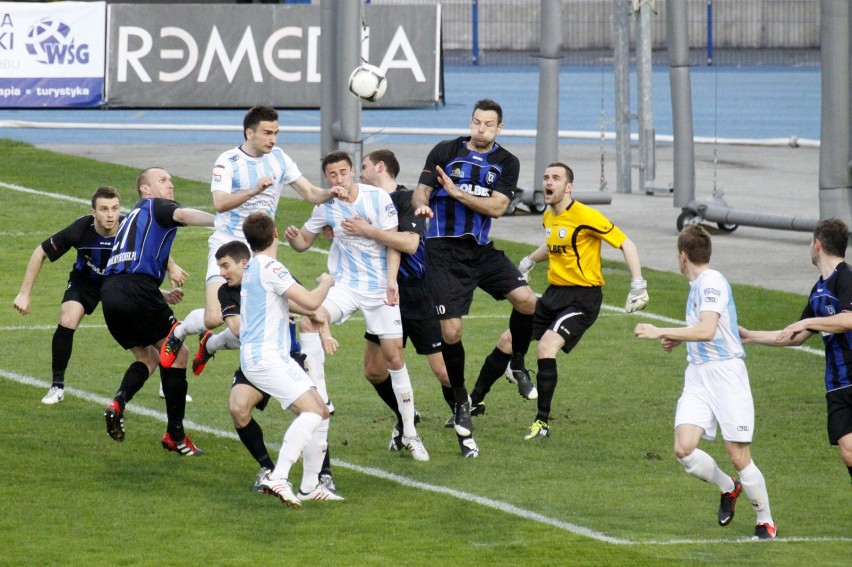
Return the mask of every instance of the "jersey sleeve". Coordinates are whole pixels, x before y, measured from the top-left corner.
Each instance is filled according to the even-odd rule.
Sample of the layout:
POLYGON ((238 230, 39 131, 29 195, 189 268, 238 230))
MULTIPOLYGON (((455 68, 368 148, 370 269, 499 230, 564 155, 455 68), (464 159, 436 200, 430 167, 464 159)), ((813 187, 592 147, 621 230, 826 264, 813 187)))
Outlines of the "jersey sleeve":
POLYGON ((599 238, 614 248, 619 249, 627 238, 625 234, 604 215, 595 209, 589 208, 593 213, 592 217, 594 221, 593 229, 601 236, 599 238))
POLYGON ((422 236, 424 227, 424 218, 415 215, 415 210, 412 203, 413 192, 409 190, 399 188, 391 195, 397 208, 398 222, 398 230, 406 232, 414 232, 422 236))
POLYGON ((383 230, 389 230, 398 227, 398 217, 397 210, 389 194, 382 190, 380 190, 379 195, 378 226, 383 230))
POLYGON ((67 251, 81 243, 85 235, 86 231, 93 221, 93 217, 90 214, 77 219, 71 224, 62 230, 53 235, 41 244, 42 249, 49 260, 53 262, 63 256, 67 251))
POLYGON ((452 158, 452 152, 448 150, 455 141, 442 142, 433 147, 428 155, 422 171, 419 178, 418 183, 434 188, 439 187, 438 178, 438 174, 435 166, 439 166, 444 167, 447 162, 452 158))
POLYGON ((232 287, 227 284, 222 284, 218 291, 218 297, 221 307, 222 317, 224 319, 230 316, 240 317, 240 294, 241 286, 236 286, 232 287))
POLYGON ((699 311, 703 312, 707 311, 721 314, 727 306, 729 300, 728 293, 728 287, 723 277, 717 272, 710 272, 703 277, 700 284, 699 293, 699 311))
POLYGON ((288 185, 293 183, 301 177, 303 176, 296 163, 289 155, 277 148, 276 149, 280 152, 283 163, 283 174, 281 182, 288 185))
POLYGON ((331 206, 331 202, 328 203, 316 205, 312 211, 311 215, 304 224, 305 229, 314 234, 319 234, 322 230, 323 227, 329 224, 325 213, 327 209, 327 206, 331 206))
POLYGON ((158 198, 154 199, 152 213, 157 222, 164 227, 172 227, 185 226, 182 224, 175 220, 174 219, 174 212, 181 207, 177 202, 171 200, 158 198))
POLYGON ((228 193, 232 193, 232 180, 235 161, 240 158, 230 152, 225 152, 219 156, 214 163, 211 179, 211 192, 221 191, 228 193))
POLYGON ((265 289, 279 295, 284 295, 289 288, 296 283, 292 275, 286 267, 276 260, 270 259, 262 266, 260 271, 262 284, 265 289))
POLYGON ((503 165, 502 171, 494 188, 495 191, 505 195, 511 200, 518 188, 518 184, 520 168, 520 163, 517 157, 507 152, 508 156, 503 165))

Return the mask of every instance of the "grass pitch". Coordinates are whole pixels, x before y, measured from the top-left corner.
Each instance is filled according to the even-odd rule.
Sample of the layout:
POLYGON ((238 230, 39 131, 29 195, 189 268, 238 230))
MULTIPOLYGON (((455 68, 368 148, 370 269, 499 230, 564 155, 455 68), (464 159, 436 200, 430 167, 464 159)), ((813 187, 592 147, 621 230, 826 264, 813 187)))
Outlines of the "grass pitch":
MULTIPOLYGON (((765 475, 780 539, 774 542, 750 542, 755 515, 743 498, 732 526, 716 525, 717 491, 685 474, 672 453, 672 419, 685 365, 684 349, 668 355, 652 342, 632 339, 632 326, 641 319, 681 321, 688 287, 682 275, 644 270, 652 300, 646 314, 626 315, 620 310, 630 282, 622 263, 606 263, 605 311, 571 356, 559 355, 559 383, 553 404, 552 437, 535 444, 520 439, 535 417, 535 403, 522 400, 510 383, 499 381, 487 399, 487 414, 474 420, 482 456, 475 460, 461 459, 454 434, 442 426, 449 412, 423 358, 406 351, 418 409, 425 419, 419 429, 433 460, 424 464, 385 450, 394 420, 361 375, 363 322, 355 320, 333 329, 342 349, 327 360, 328 384, 337 412, 331 426, 330 447, 342 503, 308 503, 300 510, 287 510, 275 499, 248 491, 258 467, 233 434, 226 401, 237 352, 218 353, 201 377, 191 377, 187 429, 206 455, 186 460, 159 448, 165 419, 154 376, 127 410, 127 441, 118 444, 105 435, 102 413, 132 358, 110 339, 99 309, 78 329, 66 382, 66 401, 54 407, 39 403, 50 382, 50 343, 73 254, 43 268, 34 292, 31 313, 23 318, 10 307, 32 250, 48 236, 90 210, 86 203, 97 185, 113 184, 132 207, 136 170, 41 151, 23 143, 0 141, 0 224, 5 306, 0 312, 3 341, 0 351, 0 453, 5 474, 0 486, 0 564, 281 564, 430 565, 664 565, 669 564, 846 565, 852 543, 852 494, 847 473, 826 440, 821 356, 808 351, 746 347, 757 416, 753 457, 765 475)), ((468 386, 508 321, 509 305, 479 294, 464 325, 468 386)), ((777 328, 799 316, 805 297, 734 285, 741 323, 754 328, 777 328)), ((184 303, 174 309, 179 318, 203 303, 207 229, 180 229, 172 253, 190 274, 184 303)), ((309 281, 324 269, 325 255, 312 252, 297 255, 284 246, 279 257, 299 278, 309 281)), ((291 417, 274 403, 257 417, 270 444, 278 444, 291 417)), ((211 211, 208 186, 177 178, 176 199, 183 204, 211 211)), ((277 226, 302 225, 311 206, 300 201, 282 200, 277 226)), ((721 440, 701 445, 729 471, 721 440)), ((517 261, 532 247, 503 242, 498 245, 517 261)), ((546 269, 533 270, 533 289, 544 291, 546 269)))

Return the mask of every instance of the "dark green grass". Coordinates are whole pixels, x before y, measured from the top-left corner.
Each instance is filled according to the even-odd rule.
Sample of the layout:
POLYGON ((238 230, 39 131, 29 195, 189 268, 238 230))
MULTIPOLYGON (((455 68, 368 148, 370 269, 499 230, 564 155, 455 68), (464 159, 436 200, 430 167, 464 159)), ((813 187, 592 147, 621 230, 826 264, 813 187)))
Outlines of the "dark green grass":
MULTIPOLYGON (((348 564, 662 565, 666 564, 845 565, 849 556, 852 503, 847 472, 826 440, 821 357, 790 350, 749 347, 747 360, 758 414, 753 456, 767 479, 773 512, 783 538, 833 538, 828 541, 749 543, 755 515, 742 499, 733 525, 722 529, 715 522, 718 492, 684 473, 672 454, 672 419, 685 365, 684 349, 668 355, 655 342, 632 339, 632 326, 644 318, 607 310, 571 355, 558 357, 560 382, 554 402, 551 438, 531 445, 520 440, 535 415, 535 403, 522 400, 513 386, 501 379, 488 397, 486 415, 475 419, 480 459, 461 460, 454 435, 442 425, 450 413, 423 359, 408 352, 408 364, 424 422, 419 429, 433 460, 422 465, 385 449, 394 420, 361 375, 363 323, 358 319, 332 330, 343 346, 326 361, 329 387, 337 412, 331 427, 330 446, 343 503, 306 505, 301 511, 286 510, 274 499, 248 491, 258 467, 238 441, 217 434, 232 432, 226 401, 237 353, 219 352, 201 378, 191 377, 187 419, 209 429, 188 429, 206 455, 184 460, 159 448, 164 422, 128 409, 126 442, 117 444, 105 436, 100 399, 110 399, 132 357, 111 340, 98 309, 77 333, 66 384, 99 398, 98 402, 69 395, 64 403, 49 408, 38 402, 47 389, 0 378, 0 451, 5 473, 0 488, 0 564, 212 564, 309 563, 348 564), (443 493, 415 488, 411 481, 458 491, 637 544, 617 546, 443 493), (403 485, 381 476, 389 473, 405 479, 403 485), (362 474, 355 467, 374 468, 379 474, 362 474)), ((34 293, 31 314, 23 318, 10 307, 33 247, 89 209, 85 206, 1 189, 0 230, 13 235, 0 238, 5 296, 0 325, 6 330, 0 351, 0 370, 49 382, 51 338, 72 255, 44 267, 34 293)), ((98 184, 116 184, 128 204, 134 200, 135 170, 42 152, 24 144, 0 142, 0 181, 87 199, 98 184), (25 166, 35 159, 40 165, 37 174, 25 166)), ((478 295, 464 329, 469 384, 507 322, 509 305, 478 295)), ((776 328, 798 317, 805 297, 735 285, 741 323, 757 328, 776 328)), ((181 228, 172 253, 191 274, 184 303, 174 309, 179 318, 203 303, 207 230, 181 228)), ((652 300, 648 312, 681 320, 688 285, 681 275, 646 271, 652 300)), ((324 268, 325 256, 312 252, 299 255, 284 247, 279 255, 298 277, 309 282, 324 268)), ((620 263, 606 263, 605 304, 622 305, 630 277, 620 263)), ((291 417, 273 402, 258 418, 270 443, 278 443, 291 417)), ((177 179, 178 201, 210 210, 209 191, 204 184, 177 179)), ((283 199, 277 223, 280 229, 308 218, 309 204, 283 199)), ((133 401, 139 406, 163 412, 154 377, 133 401)), ((701 445, 729 471, 721 441, 701 445)), ((500 242, 510 257, 518 260, 531 247, 500 242)), ((533 270, 533 288, 544 291, 545 269, 533 270)))

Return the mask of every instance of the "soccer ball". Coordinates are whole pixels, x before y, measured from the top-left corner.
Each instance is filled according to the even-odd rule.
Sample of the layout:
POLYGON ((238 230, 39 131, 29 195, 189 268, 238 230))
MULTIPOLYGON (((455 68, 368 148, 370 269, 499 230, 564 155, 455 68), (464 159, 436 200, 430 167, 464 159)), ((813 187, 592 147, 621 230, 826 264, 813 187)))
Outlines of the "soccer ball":
POLYGON ((363 64, 355 69, 351 74, 349 80, 349 89, 352 94, 365 101, 371 102, 375 102, 382 98, 387 89, 387 79, 376 66, 368 64, 363 64))

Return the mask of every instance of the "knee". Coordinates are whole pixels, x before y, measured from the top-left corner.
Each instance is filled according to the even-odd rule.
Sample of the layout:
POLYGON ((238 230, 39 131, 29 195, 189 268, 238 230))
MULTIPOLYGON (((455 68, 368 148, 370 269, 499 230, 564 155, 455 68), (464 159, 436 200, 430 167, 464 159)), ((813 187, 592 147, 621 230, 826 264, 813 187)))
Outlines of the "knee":
POLYGON ((696 447, 688 447, 679 443, 675 443, 674 448, 674 452, 676 457, 680 460, 688 457, 692 454, 696 447))
POLYGON ((223 322, 222 318, 221 313, 213 313, 205 311, 204 320, 205 327, 209 329, 214 329, 220 326, 223 322))
POLYGON ((527 286, 520 289, 524 290, 516 300, 512 302, 514 309, 523 314, 528 315, 534 315, 536 304, 536 298, 530 287, 527 286))
POLYGON ((233 400, 229 400, 229 409, 235 428, 241 428, 246 427, 250 422, 252 417, 251 414, 251 408, 246 406, 241 400, 233 400))
POLYGON ((498 349, 505 353, 512 353, 512 336, 510 331, 506 329, 502 334, 499 339, 497 345, 498 349))

